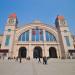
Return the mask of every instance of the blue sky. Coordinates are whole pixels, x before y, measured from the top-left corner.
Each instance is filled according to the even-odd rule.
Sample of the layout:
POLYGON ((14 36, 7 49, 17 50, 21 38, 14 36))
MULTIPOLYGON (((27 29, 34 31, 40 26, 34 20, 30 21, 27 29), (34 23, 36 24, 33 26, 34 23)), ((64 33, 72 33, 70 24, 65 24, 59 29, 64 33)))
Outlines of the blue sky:
POLYGON ((4 30, 5 25, 9 15, 15 12, 17 15, 19 22, 19 26, 23 25, 22 26, 27 23, 31 23, 33 20, 38 19, 47 24, 49 24, 54 25, 55 19, 57 15, 63 15, 67 21, 69 26, 70 31, 75 35, 75 0, 0 0, 0 34, 2 34, 4 30))

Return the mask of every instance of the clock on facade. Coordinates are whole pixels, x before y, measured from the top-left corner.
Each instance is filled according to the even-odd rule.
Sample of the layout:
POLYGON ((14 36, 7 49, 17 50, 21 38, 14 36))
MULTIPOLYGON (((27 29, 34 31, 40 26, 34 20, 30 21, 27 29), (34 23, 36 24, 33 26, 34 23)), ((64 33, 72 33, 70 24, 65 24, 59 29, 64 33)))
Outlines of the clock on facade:
POLYGON ((12 19, 9 19, 9 24, 13 24, 14 23, 14 19, 10 18, 12 19))
POLYGON ((62 21, 61 19, 60 24, 65 25, 65 21, 63 19, 62 21))

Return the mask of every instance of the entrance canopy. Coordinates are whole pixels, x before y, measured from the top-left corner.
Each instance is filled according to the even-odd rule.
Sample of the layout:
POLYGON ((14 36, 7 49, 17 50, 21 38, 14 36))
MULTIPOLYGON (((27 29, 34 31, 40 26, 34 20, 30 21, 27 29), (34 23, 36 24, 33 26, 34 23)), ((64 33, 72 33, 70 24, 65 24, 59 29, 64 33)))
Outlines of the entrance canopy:
POLYGON ((9 51, 9 49, 0 49, 0 53, 8 53, 9 51))
POLYGON ((68 50, 69 53, 75 53, 75 50, 68 50))

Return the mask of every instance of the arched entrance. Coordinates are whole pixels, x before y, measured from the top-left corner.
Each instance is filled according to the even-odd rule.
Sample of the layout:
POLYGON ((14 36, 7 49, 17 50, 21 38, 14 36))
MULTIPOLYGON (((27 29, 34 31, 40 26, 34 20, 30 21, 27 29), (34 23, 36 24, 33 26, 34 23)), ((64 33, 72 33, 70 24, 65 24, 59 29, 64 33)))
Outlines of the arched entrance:
POLYGON ((49 57, 52 58, 57 58, 57 53, 55 48, 54 47, 50 47, 52 48, 49 48, 49 57))
POLYGON ((35 47, 33 51, 33 58, 40 58, 38 57, 42 58, 42 48, 40 47, 35 47))
POLYGON ((20 47, 19 50, 18 56, 22 58, 26 58, 27 51, 25 47, 20 47))

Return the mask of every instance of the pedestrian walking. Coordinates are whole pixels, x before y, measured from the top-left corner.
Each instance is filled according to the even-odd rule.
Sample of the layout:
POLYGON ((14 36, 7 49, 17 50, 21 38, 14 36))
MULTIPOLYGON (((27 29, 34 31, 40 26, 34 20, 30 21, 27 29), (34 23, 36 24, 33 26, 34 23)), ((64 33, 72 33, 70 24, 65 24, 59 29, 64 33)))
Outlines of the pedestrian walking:
POLYGON ((47 64, 47 57, 45 57, 45 64, 47 64))
POLYGON ((20 56, 20 62, 21 64, 22 59, 20 56))
POLYGON ((44 63, 44 56, 43 58, 43 65, 44 63))
POLYGON ((40 62, 41 64, 40 56, 38 62, 39 63, 40 62))
POLYGON ((18 61, 18 55, 16 58, 16 61, 18 61))
POLYGON ((43 64, 47 64, 47 57, 45 55, 43 58, 43 64))

